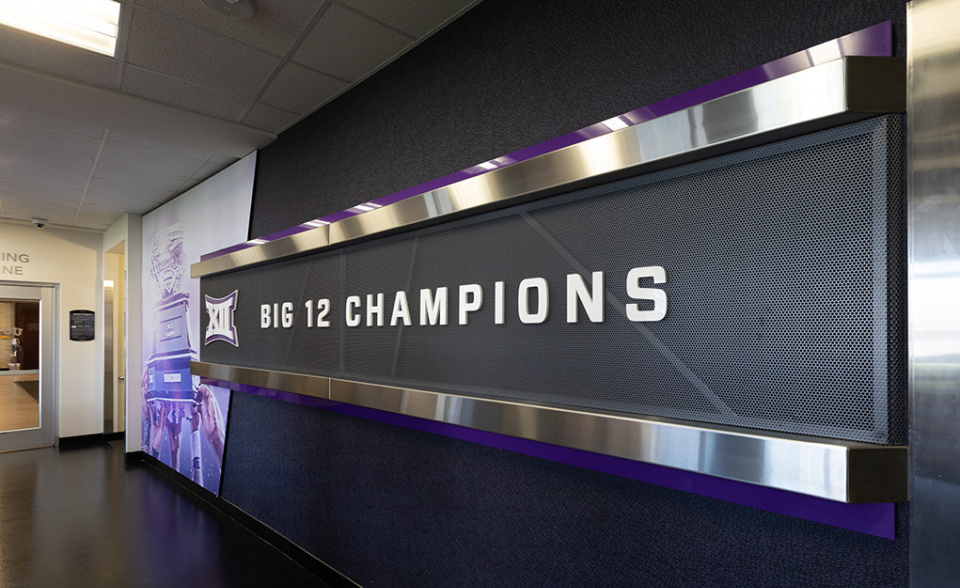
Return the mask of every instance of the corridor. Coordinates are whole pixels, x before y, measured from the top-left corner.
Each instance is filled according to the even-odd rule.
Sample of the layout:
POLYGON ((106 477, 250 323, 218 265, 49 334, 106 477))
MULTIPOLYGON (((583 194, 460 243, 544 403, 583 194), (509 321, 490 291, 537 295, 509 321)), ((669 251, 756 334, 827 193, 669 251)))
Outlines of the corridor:
POLYGON ((0 585, 4 588, 131 587, 325 587, 324 583, 228 517, 163 478, 152 467, 142 463, 126 464, 120 441, 96 446, 71 449, 49 448, 0 454, 0 585))

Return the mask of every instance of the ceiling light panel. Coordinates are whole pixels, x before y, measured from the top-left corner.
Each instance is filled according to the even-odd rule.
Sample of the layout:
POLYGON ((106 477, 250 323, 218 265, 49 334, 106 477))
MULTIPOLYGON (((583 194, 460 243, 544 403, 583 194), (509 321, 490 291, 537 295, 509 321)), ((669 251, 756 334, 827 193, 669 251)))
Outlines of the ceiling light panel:
POLYGON ((12 27, 68 44, 114 57, 115 53, 120 19, 120 4, 112 0, 0 0, 0 24, 12 27))

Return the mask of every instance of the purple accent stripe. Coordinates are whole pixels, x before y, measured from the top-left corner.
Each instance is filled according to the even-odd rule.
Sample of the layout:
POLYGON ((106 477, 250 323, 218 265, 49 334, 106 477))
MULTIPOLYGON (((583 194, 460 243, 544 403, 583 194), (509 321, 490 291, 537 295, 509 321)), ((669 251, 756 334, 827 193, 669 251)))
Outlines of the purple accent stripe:
POLYGON ((895 539, 895 504, 888 503, 848 504, 706 475, 508 436, 475 429, 290 393, 204 378, 205 383, 283 401, 467 441, 669 488, 675 489, 888 539, 895 539))
MULTIPOLYGON (((852 56, 871 56, 884 57, 893 55, 892 21, 886 21, 839 38, 655 103, 615 117, 628 127, 675 112, 843 57, 852 56)), ((614 131, 601 122, 493 160, 487 165, 477 165, 372 201, 376 204, 383 206, 435 190, 496 169, 561 149, 614 131)), ((272 241, 314 228, 306 223, 260 238, 266 241, 272 241)), ((255 246, 246 242, 200 256, 202 261, 255 246)), ((360 214, 349 210, 329 215, 316 220, 332 222, 360 214)))

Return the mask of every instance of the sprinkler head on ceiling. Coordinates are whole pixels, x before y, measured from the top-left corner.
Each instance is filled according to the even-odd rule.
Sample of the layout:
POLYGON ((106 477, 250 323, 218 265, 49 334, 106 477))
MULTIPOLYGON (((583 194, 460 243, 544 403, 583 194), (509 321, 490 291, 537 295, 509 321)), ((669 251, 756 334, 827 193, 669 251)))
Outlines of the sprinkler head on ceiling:
POLYGON ((253 0, 201 0, 202 4, 208 8, 226 17, 237 20, 249 20, 255 15, 256 9, 253 0))

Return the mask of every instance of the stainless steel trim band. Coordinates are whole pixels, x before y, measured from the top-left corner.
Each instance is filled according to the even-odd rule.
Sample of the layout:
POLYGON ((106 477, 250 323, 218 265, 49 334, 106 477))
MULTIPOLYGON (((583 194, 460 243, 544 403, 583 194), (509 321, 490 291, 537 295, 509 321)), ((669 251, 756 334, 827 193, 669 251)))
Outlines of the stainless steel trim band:
POLYGON ((305 252, 319 250, 330 245, 329 226, 322 226, 304 232, 220 256, 191 265, 191 277, 195 278, 278 260, 305 252))
POLYGON ((905 63, 900 58, 848 57, 789 75, 715 100, 586 141, 324 226, 191 265, 191 277, 199 277, 273 261, 353 241, 534 199, 723 153, 877 114, 905 111, 905 63))
POLYGON ((298 394, 323 399, 329 399, 331 378, 326 377, 258 369, 191 361, 191 373, 197 376, 221 380, 239 384, 298 394))
POLYGON ((755 431, 710 427, 609 413, 587 413, 570 409, 469 397, 326 378, 192 361, 191 370, 194 375, 316 397, 359 406, 663 466, 845 502, 899 502, 907 499, 907 447, 876 446, 861 443, 809 437, 760 435, 755 431))

